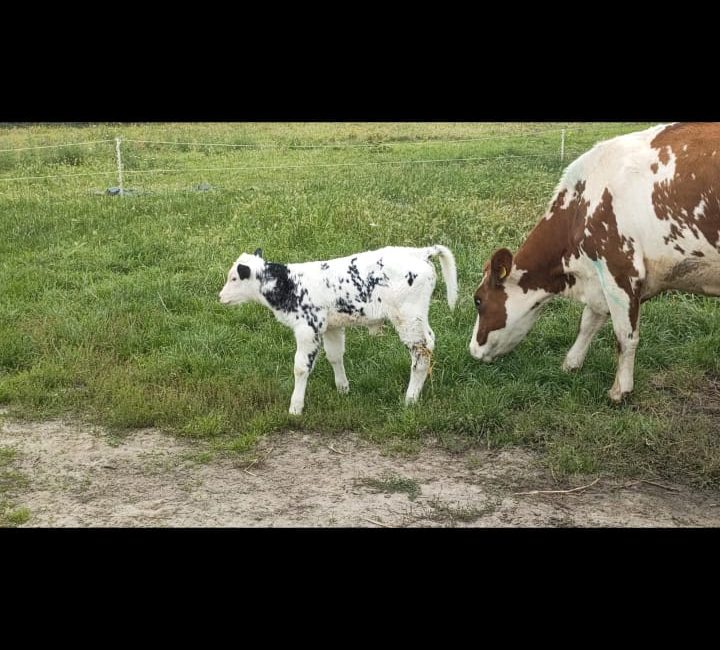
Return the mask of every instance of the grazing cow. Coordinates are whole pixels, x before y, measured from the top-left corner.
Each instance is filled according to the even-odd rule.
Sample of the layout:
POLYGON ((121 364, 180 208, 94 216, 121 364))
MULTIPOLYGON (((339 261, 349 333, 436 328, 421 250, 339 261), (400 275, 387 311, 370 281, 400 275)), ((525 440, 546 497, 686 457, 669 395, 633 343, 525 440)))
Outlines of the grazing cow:
POLYGON ((525 336, 539 316, 541 304, 561 294, 585 303, 577 339, 565 357, 563 369, 570 371, 581 368, 592 339, 610 315, 620 354, 615 381, 608 394, 617 403, 633 390, 634 359, 638 342, 640 303, 666 290, 679 290, 706 295, 720 295, 720 125, 712 123, 663 125, 602 141, 567 167, 548 209, 514 256, 505 248, 496 251, 487 265, 480 285, 474 294, 478 315, 470 343, 471 355, 486 362, 511 351, 525 336))
POLYGON ((428 321, 429 304, 436 281, 435 269, 429 259, 438 255, 446 287, 448 304, 453 309, 457 298, 456 266, 452 252, 442 245, 423 248, 388 247, 337 259, 284 265, 265 261, 259 248, 254 255, 242 254, 229 270, 227 281, 219 295, 221 304, 234 304, 255 301, 271 309, 277 320, 293 329, 297 344, 294 367, 295 383, 289 410, 291 414, 298 415, 302 412, 307 381, 322 342, 335 376, 335 384, 340 393, 350 390, 343 363, 345 326, 366 326, 373 333, 377 333, 386 319, 390 321, 409 350, 412 358, 411 376, 406 395, 407 405, 417 400, 429 370, 435 337, 428 321))

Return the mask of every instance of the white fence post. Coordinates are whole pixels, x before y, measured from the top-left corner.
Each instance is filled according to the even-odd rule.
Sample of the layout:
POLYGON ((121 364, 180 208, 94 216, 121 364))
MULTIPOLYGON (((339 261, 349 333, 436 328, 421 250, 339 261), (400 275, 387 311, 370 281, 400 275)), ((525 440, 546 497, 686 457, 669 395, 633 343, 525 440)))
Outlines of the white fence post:
POLYGON ((561 164, 564 160, 565 142, 565 136, 566 130, 562 128, 561 133, 561 139, 560 156, 560 160, 561 164))
POLYGON ((123 189, 122 170, 122 164, 120 146, 121 140, 120 136, 115 138, 116 146, 116 153, 118 172, 118 181, 119 193, 122 197, 124 193, 123 189))

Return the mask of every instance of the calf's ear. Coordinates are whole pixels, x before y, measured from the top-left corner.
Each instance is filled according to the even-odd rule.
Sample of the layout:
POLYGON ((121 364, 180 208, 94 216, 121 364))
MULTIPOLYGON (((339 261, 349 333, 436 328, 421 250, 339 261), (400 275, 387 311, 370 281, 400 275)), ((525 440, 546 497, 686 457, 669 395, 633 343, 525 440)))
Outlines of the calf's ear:
POLYGON ((491 278, 494 284, 497 286, 503 283, 506 276, 510 273, 513 257, 511 251, 506 248, 503 248, 496 251, 492 256, 490 266, 491 278))
POLYGON ((263 253, 261 248, 257 248, 254 253, 254 255, 262 258, 263 253))
POLYGON ((248 279, 251 275, 251 271, 250 267, 242 264, 238 264, 237 269, 238 275, 240 280, 248 279))

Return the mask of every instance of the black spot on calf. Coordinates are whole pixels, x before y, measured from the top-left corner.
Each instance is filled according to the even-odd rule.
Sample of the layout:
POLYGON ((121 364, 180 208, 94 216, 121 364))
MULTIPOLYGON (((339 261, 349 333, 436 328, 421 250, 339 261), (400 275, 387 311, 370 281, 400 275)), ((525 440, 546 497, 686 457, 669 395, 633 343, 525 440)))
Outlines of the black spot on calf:
POLYGON ((339 297, 336 301, 336 308, 338 312, 350 315, 354 315, 357 311, 356 307, 352 303, 345 299, 339 297))
POLYGON ((263 288, 262 293, 272 307, 282 311, 289 312, 297 311, 300 299, 297 293, 297 285, 290 276, 287 267, 281 264, 271 263, 267 263, 262 273, 261 280, 265 283, 270 283, 274 280, 274 286, 270 289, 263 288))
POLYGON ((378 286, 387 286, 386 282, 388 278, 384 272, 381 278, 371 271, 363 281, 355 262, 357 258, 352 258, 351 262, 348 268, 349 281, 353 284, 356 290, 356 300, 360 302, 370 302, 374 289, 378 286))
POLYGON ((316 349, 308 355, 308 362, 307 364, 308 370, 312 370, 313 366, 313 364, 318 353, 318 350, 316 349))

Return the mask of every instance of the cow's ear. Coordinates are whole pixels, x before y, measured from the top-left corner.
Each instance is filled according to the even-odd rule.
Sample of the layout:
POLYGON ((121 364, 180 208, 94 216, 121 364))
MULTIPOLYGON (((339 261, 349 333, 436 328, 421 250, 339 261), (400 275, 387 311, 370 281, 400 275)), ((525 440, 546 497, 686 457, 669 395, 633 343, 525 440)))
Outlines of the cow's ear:
POLYGON ((237 268, 238 276, 240 280, 248 279, 251 275, 251 271, 250 267, 242 264, 238 264, 237 268))
POLYGON ((491 277, 495 285, 502 284, 511 270, 513 257, 511 251, 506 248, 503 248, 496 251, 492 256, 490 265, 491 277))
POLYGON ((261 248, 257 248, 254 253, 254 255, 262 258, 263 253, 261 248))

